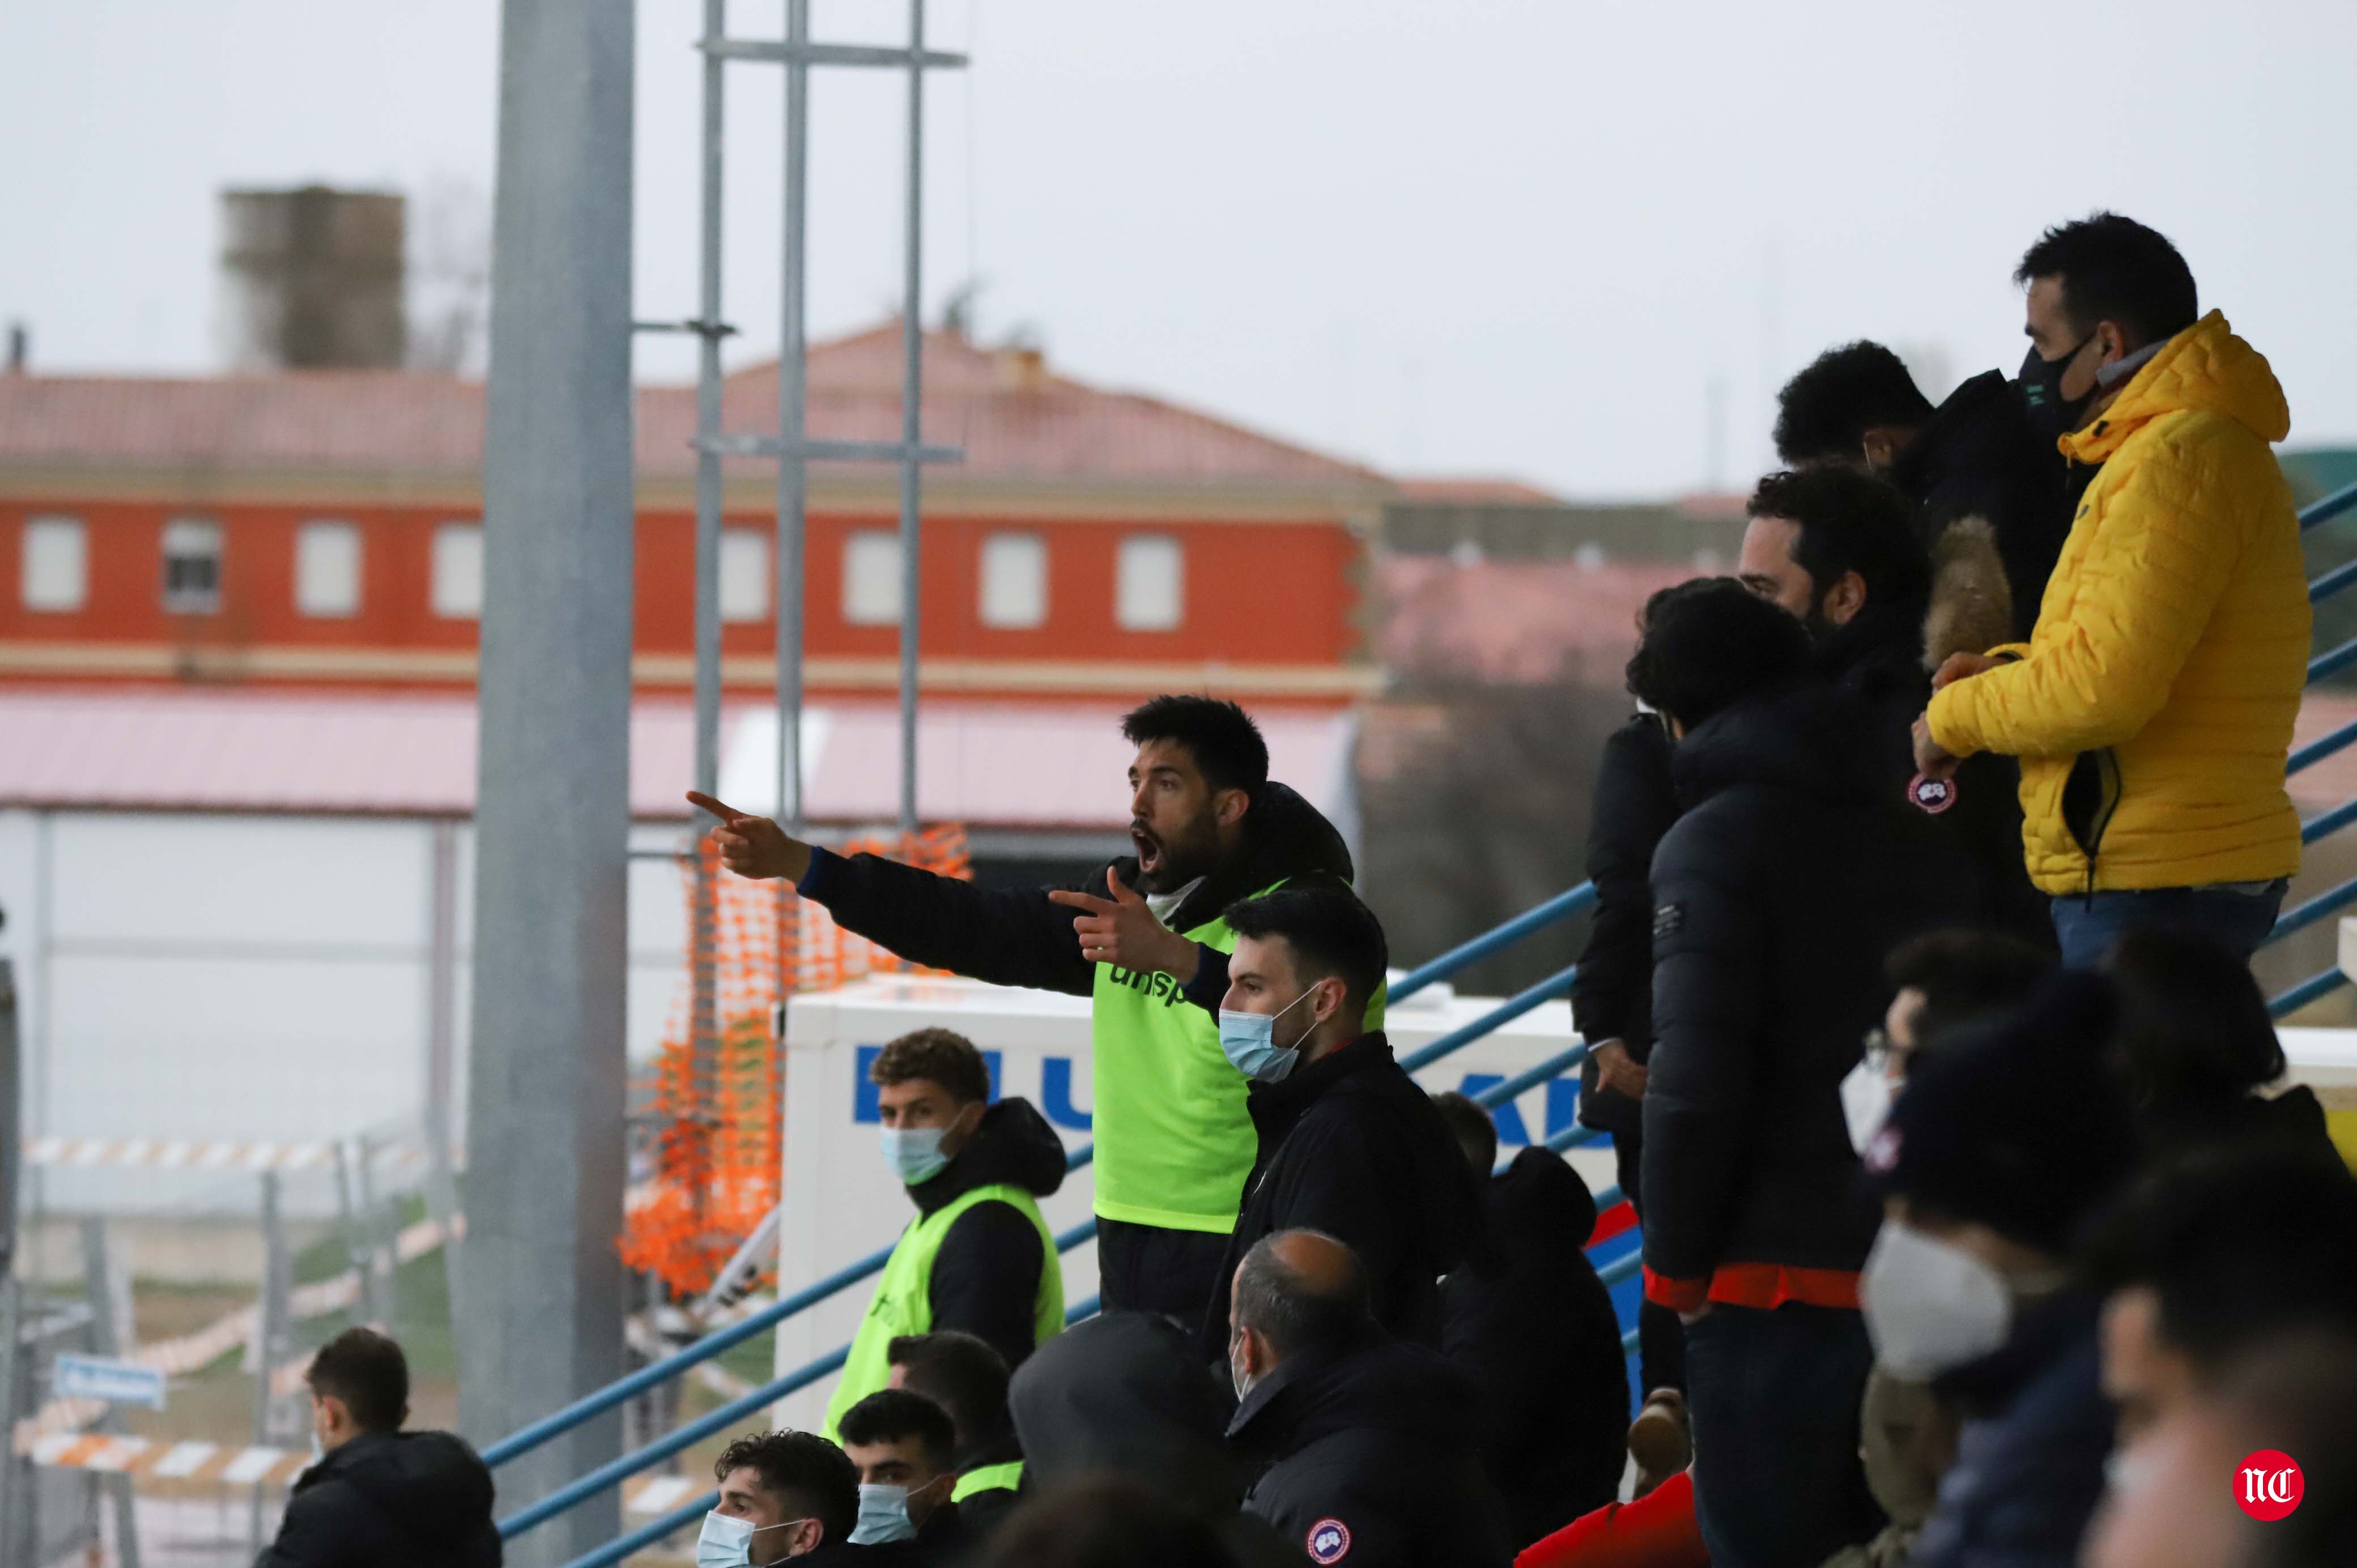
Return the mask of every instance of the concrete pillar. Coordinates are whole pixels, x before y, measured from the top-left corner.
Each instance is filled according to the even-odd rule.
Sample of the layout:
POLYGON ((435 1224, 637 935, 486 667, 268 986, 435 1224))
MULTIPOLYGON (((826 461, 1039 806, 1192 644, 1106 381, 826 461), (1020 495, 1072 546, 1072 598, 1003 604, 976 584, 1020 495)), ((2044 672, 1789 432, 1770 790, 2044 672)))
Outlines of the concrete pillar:
MULTIPOLYGON (((622 1373, 623 1273, 616 1254, 623 1193, 625 897, 631 633, 632 426, 630 383, 633 0, 504 0, 485 462, 485 557, 468 1179, 467 1293, 458 1331, 462 1427, 479 1444, 502 1435, 622 1373)), ((497 1474, 502 1514, 615 1455, 621 1428, 617 1412, 502 1467, 497 1474)), ((610 1492, 510 1544, 511 1564, 559 1564, 619 1533, 619 1498, 610 1492)))

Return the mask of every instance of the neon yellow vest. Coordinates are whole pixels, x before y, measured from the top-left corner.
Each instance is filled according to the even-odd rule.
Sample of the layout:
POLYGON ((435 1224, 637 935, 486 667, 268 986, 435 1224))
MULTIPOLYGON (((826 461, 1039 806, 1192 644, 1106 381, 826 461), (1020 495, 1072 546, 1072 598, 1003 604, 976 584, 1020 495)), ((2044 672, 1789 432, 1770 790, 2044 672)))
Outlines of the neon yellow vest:
MULTIPOLYGON (((1096 968, 1092 1012, 1094 1213, 1103 1219, 1180 1230, 1230 1234, 1238 1219, 1243 1184, 1254 1162, 1258 1142, 1245 1108, 1246 1081, 1220 1048, 1216 1014, 1188 1003, 1178 982, 1166 973, 1144 974, 1101 962, 1096 968)), ((1192 940, 1231 954, 1237 939, 1221 918, 1182 933, 1192 940)), ((1380 994, 1368 1007, 1366 1028, 1381 1028, 1384 1001, 1380 994)))
POLYGON ((1006 1183, 978 1187, 909 1225, 885 1266, 866 1313, 855 1337, 825 1415, 823 1434, 834 1442, 841 1415, 861 1399, 887 1386, 889 1378, 888 1346, 895 1337, 930 1332, 933 1324, 928 1288, 933 1263, 952 1223, 968 1209, 984 1201, 1002 1201, 1014 1207, 1028 1219, 1041 1240, 1043 1261, 1035 1307, 1035 1343, 1041 1343, 1063 1327, 1065 1306, 1060 1260, 1054 1240, 1029 1191, 1006 1183))
POLYGON ((994 1489, 1018 1490, 1024 1468, 1023 1460, 1018 1460, 978 1467, 962 1474, 954 1485, 952 1496, 952 1501, 963 1501, 975 1493, 994 1489))

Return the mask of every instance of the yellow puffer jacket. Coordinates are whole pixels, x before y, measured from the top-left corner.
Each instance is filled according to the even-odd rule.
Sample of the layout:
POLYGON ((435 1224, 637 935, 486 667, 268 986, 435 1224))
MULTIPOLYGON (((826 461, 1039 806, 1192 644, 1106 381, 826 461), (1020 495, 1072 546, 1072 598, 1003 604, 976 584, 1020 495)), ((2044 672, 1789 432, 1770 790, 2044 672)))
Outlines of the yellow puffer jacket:
POLYGON ((2299 822, 2284 786, 2286 759, 2305 680, 2311 625, 2296 508, 2269 446, 2288 434, 2287 401, 2266 360, 2213 312, 2169 341, 2093 424, 2061 439, 2061 451, 2079 462, 2103 465, 2085 494, 2046 591, 2030 642, 2006 650, 2020 658, 1940 692, 1928 711, 1933 739, 1960 757, 1986 749, 2019 757, 2027 869, 2049 895, 2265 880, 2293 875, 2299 864, 2299 822))

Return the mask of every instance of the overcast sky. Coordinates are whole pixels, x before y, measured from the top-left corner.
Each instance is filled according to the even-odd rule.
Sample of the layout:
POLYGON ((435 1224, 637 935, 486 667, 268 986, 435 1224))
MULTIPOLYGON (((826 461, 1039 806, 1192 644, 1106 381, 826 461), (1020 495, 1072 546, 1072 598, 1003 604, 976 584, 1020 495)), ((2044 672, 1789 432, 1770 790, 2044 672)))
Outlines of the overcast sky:
MULTIPOLYGON (((931 37, 975 59, 929 89, 927 310, 973 274, 985 336, 1030 328, 1068 373, 1173 398, 1399 472, 1519 475, 1576 497, 1652 495, 1748 479, 1768 461, 1773 386, 1822 347, 1859 335, 1890 341, 1941 381, 2021 359, 2013 263, 2044 223, 2109 205, 2160 227, 2188 253, 2202 294, 2272 360, 2290 396, 2296 446, 2357 440, 2356 6, 2341 0, 1970 0, 1970 4, 1325 0, 938 0, 931 37), (1713 455, 1712 384, 1724 385, 1726 438, 1713 455)), ((499 8, 492 1, 79 0, 0 7, 0 316, 28 321, 38 370, 200 371, 213 368, 218 188, 318 181, 408 189, 457 228, 491 185, 499 8)), ((823 333, 872 323, 899 295, 900 84, 834 70, 813 91, 811 321, 823 333)), ((636 283, 640 315, 680 317, 694 309, 698 4, 640 0, 636 283)), ((728 305, 744 360, 774 351, 780 93, 774 67, 734 65, 730 79, 728 305)), ((905 38, 906 8, 888 0, 817 0, 822 38, 905 38)), ((650 338, 638 352, 642 377, 684 378, 685 345, 650 338)), ((778 0, 734 0, 735 31, 775 36, 778 0)))

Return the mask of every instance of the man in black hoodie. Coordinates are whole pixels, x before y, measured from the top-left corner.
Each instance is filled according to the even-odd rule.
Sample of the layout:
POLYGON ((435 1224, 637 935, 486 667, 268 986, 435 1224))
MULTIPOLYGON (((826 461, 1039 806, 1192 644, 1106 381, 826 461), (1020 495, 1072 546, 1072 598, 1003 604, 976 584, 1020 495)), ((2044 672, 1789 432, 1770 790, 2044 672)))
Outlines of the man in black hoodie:
POLYGON ((1354 1568, 1502 1568, 1513 1558, 1503 1508, 1480 1463, 1481 1398, 1471 1380, 1433 1351, 1385 1336, 1369 1313, 1368 1279, 1347 1246, 1330 1237, 1297 1230, 1266 1236, 1249 1251, 1232 1277, 1234 1334, 1227 1353, 1239 1402, 1227 1435, 1245 1462, 1263 1467, 1243 1505, 1318 1564, 1350 1563, 1354 1568))
POLYGON ((890 1346, 899 1337, 949 1328, 974 1335, 1014 1366, 1063 1326, 1065 1305, 1060 1259, 1036 1201, 1058 1189, 1065 1173, 1065 1154, 1056 1133, 1027 1101, 1016 1097, 991 1103, 987 1066, 973 1043, 944 1028, 915 1031, 886 1045, 869 1067, 877 1087, 882 1150, 919 1212, 888 1261, 828 1406, 825 1431, 832 1437, 848 1408, 890 1382, 890 1346))
POLYGON ((1913 503, 1924 546, 1943 565, 1991 544, 2000 560, 2006 601, 2000 642, 2027 639, 2071 522, 2072 508, 2062 460, 2050 434, 2040 431, 2018 385, 1996 370, 1961 382, 1935 410, 1896 354, 1880 344, 1863 340, 1830 349, 1788 381, 1780 393, 1775 439, 1780 459, 1793 467, 1835 462, 1888 478, 1913 503))
POLYGON ((1443 1283, 1444 1355, 1475 1379, 1486 1394, 1491 1422, 1482 1448, 1490 1475, 1506 1501, 1515 1545, 1525 1547, 1616 1498, 1627 1458, 1629 1391, 1621 1334, 1610 1295, 1584 1251, 1596 1226, 1596 1207, 1586 1183, 1561 1155, 1541 1145, 1523 1149, 1503 1171, 1495 1172, 1497 1133, 1489 1112, 1466 1096, 1451 1092, 1435 1098, 1485 1193, 1489 1254, 1454 1271, 1443 1283))
POLYGON ((1181 1004, 1178 983, 1194 972, 1200 947, 1223 953, 1234 941, 1218 917, 1234 900, 1280 886, 1347 886, 1353 865, 1339 832, 1298 794, 1268 778, 1267 747, 1253 720, 1236 704, 1204 696, 1160 695, 1125 716, 1122 734, 1138 749, 1128 771, 1135 856, 1116 860, 1081 889, 991 890, 873 856, 838 857, 703 795, 689 798, 724 821, 713 837, 729 868, 745 876, 788 878, 845 927, 909 960, 983 980, 1092 996, 1098 1262, 1104 1306, 1164 1311, 1193 1324, 1221 1287, 1219 1265, 1255 1148, 1241 1077, 1222 1057, 1211 1016, 1181 1004), (1138 951, 1155 938, 1175 953, 1176 975, 1138 951))
MULTIPOLYGON (((1287 890, 1237 903, 1226 915, 1236 939, 1219 1023, 1221 1042, 1239 1069, 1254 1078, 1249 1111, 1260 1144, 1222 1267, 1230 1276, 1251 1246, 1275 1231, 1310 1228, 1340 1239, 1359 1255, 1378 1321, 1394 1332, 1433 1347, 1439 1343, 1439 1279, 1478 1241, 1483 1229, 1478 1190, 1437 1109, 1398 1064, 1383 1033, 1365 1029, 1365 1012, 1385 976, 1386 945, 1380 923, 1349 893, 1287 890)), ((1203 1342, 1206 1357, 1219 1356, 1229 1341, 1228 1302, 1222 1294, 1206 1311, 1203 1342)))
POLYGON ((1817 1562, 1880 1528, 1857 1460, 1859 1402, 1871 1358, 1857 1306, 1857 1278, 1876 1222, 1859 1196, 1838 1090, 1888 1000, 1880 971, 1888 948, 1920 929, 1951 922, 1966 881, 1943 834, 1889 791, 1857 697, 1806 677, 1811 644, 1797 620, 1728 580, 1693 583, 1656 597, 1629 676, 1634 694, 1669 716, 1678 736, 1674 778, 1684 811, 1654 857, 1654 1040, 1644 1101, 1645 1293, 1684 1316, 1697 1509, 1713 1562, 1724 1568, 1817 1562))
POLYGON ((446 1432, 404 1433, 410 1379, 399 1344, 366 1327, 341 1333, 317 1352, 306 1375, 313 1403, 314 1432, 324 1455, 296 1480, 276 1537, 254 1568, 493 1568, 502 1561, 502 1545, 492 1519, 493 1486, 488 1468, 462 1440, 446 1432))

